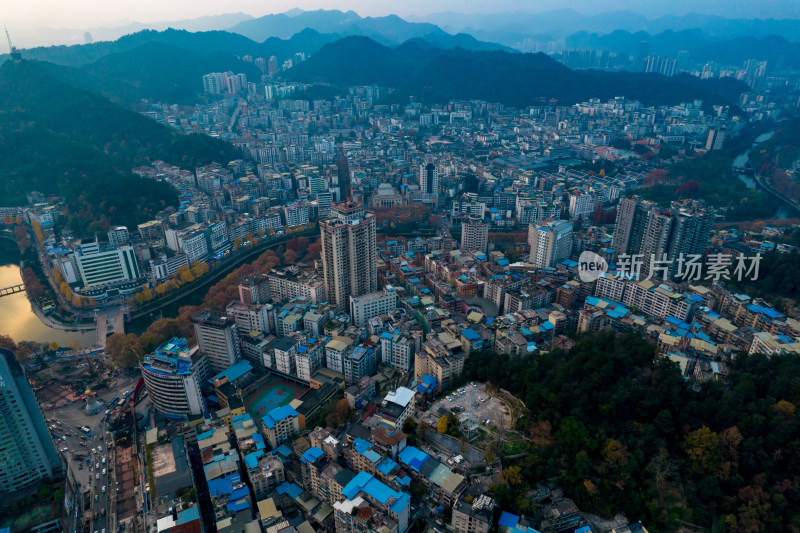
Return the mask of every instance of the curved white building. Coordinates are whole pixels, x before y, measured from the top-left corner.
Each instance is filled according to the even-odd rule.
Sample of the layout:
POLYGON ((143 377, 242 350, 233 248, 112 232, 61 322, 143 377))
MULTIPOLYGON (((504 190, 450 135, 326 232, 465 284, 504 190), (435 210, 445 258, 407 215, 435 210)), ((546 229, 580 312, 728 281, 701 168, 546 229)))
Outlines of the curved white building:
POLYGON ((203 413, 203 400, 200 389, 200 382, 208 373, 205 357, 196 349, 190 351, 185 339, 174 338, 157 348, 153 354, 147 355, 141 365, 142 375, 153 405, 164 414, 173 415, 199 415, 203 413))

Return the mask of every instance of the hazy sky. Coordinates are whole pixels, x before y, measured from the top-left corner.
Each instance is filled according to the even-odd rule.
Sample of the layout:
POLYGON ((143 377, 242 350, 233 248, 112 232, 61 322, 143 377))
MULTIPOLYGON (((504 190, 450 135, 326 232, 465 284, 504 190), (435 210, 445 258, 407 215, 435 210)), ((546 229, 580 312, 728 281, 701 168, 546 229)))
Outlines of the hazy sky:
POLYGON ((478 13, 521 10, 534 12, 569 7, 586 14, 619 9, 628 9, 650 16, 669 14, 681 15, 691 11, 724 15, 730 17, 773 17, 777 18, 800 17, 800 0, 526 0, 403 0, 231 0, 224 2, 217 0, 5 0, 0 3, 0 21, 10 25, 70 28, 84 28, 119 25, 133 21, 150 22, 188 19, 206 15, 241 12, 256 16, 285 11, 297 7, 308 10, 317 9, 352 9, 364 16, 378 16, 393 13, 403 16, 448 11, 478 13))

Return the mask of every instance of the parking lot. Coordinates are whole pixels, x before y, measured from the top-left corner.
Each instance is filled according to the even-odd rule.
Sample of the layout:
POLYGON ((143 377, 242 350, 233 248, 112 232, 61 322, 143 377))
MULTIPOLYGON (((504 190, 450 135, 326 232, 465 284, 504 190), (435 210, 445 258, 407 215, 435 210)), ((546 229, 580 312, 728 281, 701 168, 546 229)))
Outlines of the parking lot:
POLYGON ((504 403, 488 393, 485 384, 481 383, 467 384, 467 385, 453 393, 436 401, 427 412, 423 420, 435 428, 441 415, 439 409, 443 409, 445 413, 452 412, 460 419, 471 413, 478 424, 483 427, 496 427, 500 429, 507 429, 509 419, 508 409, 504 403))

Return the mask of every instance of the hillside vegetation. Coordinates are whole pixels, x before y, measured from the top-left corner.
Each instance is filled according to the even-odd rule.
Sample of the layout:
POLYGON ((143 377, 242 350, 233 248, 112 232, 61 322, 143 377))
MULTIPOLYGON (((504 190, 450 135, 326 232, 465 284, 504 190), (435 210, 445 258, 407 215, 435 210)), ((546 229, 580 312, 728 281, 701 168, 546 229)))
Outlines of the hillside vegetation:
MULTIPOLYGON (((797 483, 800 472, 800 359, 790 356, 739 355, 730 363, 728 381, 705 383, 697 389, 684 380, 676 364, 664 359, 653 360, 657 349, 634 332, 619 336, 605 332, 580 336, 574 349, 568 353, 558 349, 529 358, 485 353, 472 354, 466 361, 464 379, 487 380, 524 400, 531 417, 519 423, 534 443, 529 454, 515 461, 522 475, 509 485, 493 487, 503 509, 529 511, 528 489, 541 481, 556 480, 583 510, 610 517, 621 509, 630 520, 643 520, 650 531, 673 531, 688 523, 716 531, 749 532, 800 531, 800 494, 797 483)), ((505 462, 506 469, 515 462, 505 462)))
POLYGON ((225 163, 238 157, 238 152, 229 144, 201 135, 183 136, 143 116, 125 109, 100 96, 78 88, 63 79, 60 71, 48 63, 25 61, 18 63, 7 62, 0 69, 0 196, 8 206, 25 204, 25 192, 38 190, 47 195, 64 197, 66 204, 65 223, 82 235, 104 231, 111 224, 134 225, 150 218, 160 209, 178 203, 175 191, 166 184, 140 178, 130 173, 132 167, 160 159, 188 169, 215 161, 225 163))
POLYGON ((728 105, 735 109, 738 96, 747 88, 742 82, 730 79, 718 80, 702 80, 686 74, 670 77, 649 73, 609 72, 589 70, 578 71, 569 69, 544 54, 526 54, 501 51, 469 51, 458 48, 446 50, 437 48, 425 50, 422 40, 415 40, 392 49, 365 37, 348 37, 325 45, 310 59, 285 73, 286 78, 299 81, 348 85, 371 83, 397 88, 390 101, 406 104, 411 97, 427 103, 442 103, 454 99, 480 99, 518 107, 540 104, 554 99, 562 106, 594 98, 606 99, 620 96, 641 101, 646 105, 670 105, 701 98, 706 109, 715 104, 728 105))

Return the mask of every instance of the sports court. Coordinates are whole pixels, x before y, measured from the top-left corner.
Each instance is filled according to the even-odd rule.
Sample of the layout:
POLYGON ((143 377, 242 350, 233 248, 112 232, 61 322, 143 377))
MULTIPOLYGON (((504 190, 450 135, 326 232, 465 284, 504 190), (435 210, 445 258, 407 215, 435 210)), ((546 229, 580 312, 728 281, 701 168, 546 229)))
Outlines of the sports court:
POLYGON ((308 389, 297 384, 276 377, 275 379, 267 383, 254 392, 245 402, 246 409, 253 419, 260 420, 263 418, 264 414, 274 409, 290 403, 293 400, 302 396, 308 389))

